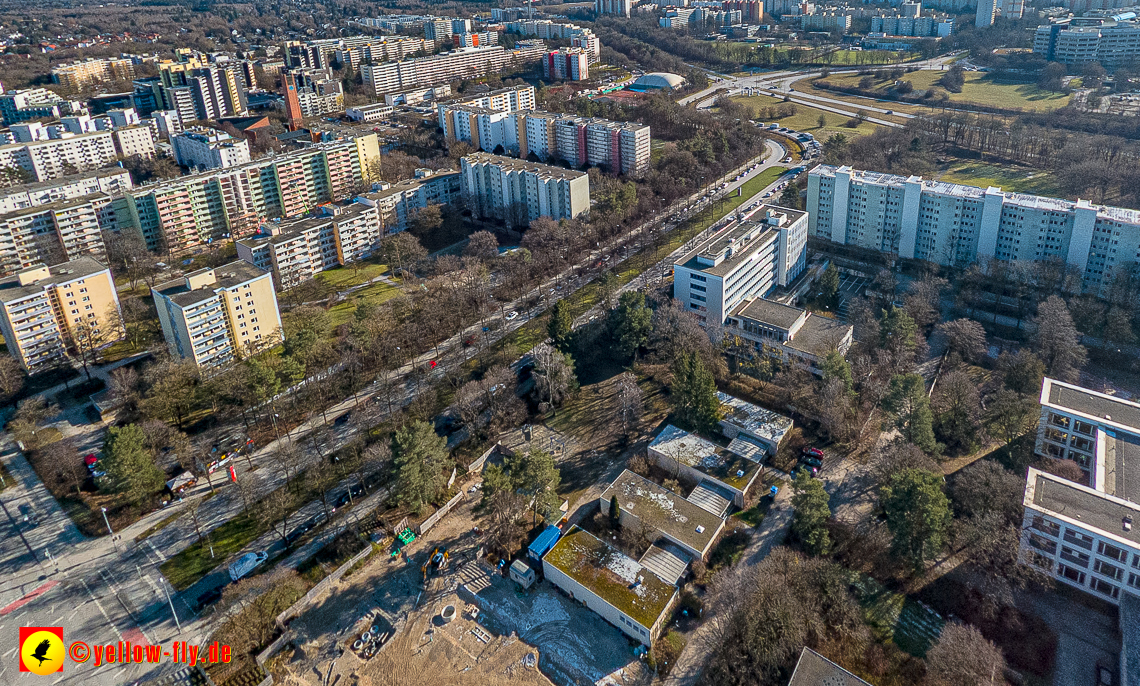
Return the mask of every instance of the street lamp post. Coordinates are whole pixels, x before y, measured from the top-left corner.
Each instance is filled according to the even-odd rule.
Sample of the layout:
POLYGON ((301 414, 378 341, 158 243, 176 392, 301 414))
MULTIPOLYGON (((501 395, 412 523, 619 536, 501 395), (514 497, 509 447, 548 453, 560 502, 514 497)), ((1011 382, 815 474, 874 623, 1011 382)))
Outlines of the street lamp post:
POLYGON ((276 438, 279 443, 281 437, 278 428, 277 422, 278 414, 275 413, 271 415, 272 424, 274 428, 276 438))
POLYGON ((118 545, 112 528, 106 515, 107 509, 106 507, 101 507, 101 512, 110 535, 112 536, 112 540, 117 551, 118 545))
POLYGON ((179 634, 181 634, 181 628, 179 619, 172 601, 172 598, 167 588, 168 581, 160 575, 160 584, 165 594, 171 609, 179 634))

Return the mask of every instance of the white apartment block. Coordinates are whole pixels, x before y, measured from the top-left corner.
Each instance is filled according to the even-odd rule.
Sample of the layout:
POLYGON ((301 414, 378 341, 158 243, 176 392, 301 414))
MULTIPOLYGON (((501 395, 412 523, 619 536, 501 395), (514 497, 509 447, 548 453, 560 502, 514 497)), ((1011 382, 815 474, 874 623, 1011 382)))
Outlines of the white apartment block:
POLYGON ((244 139, 236 139, 222 131, 204 128, 196 128, 171 136, 171 142, 177 163, 193 170, 207 170, 234 167, 251 161, 248 141, 244 139))
POLYGON ((472 30, 472 23, 470 19, 445 18, 433 18, 423 23, 423 27, 426 39, 438 42, 459 34, 470 33, 472 30))
POLYGON ((587 55, 587 60, 589 64, 594 64, 599 62, 600 52, 600 42, 596 35, 591 32, 585 31, 571 37, 571 48, 579 48, 585 51, 587 55))
POLYGON ((111 130, 117 154, 122 157, 138 157, 148 159, 153 159, 157 153, 154 143, 155 141, 154 133, 148 125, 136 125, 119 128, 111 130))
POLYGON ((455 204, 460 200, 462 189, 460 172, 449 170, 434 171, 429 169, 416 169, 415 178, 398 182, 386 188, 361 195, 355 201, 376 208, 379 213, 379 218, 383 233, 388 234, 406 230, 410 219, 417 210, 433 205, 455 204))
MULTIPOLYGON (((354 70, 359 70, 362 64, 402 60, 409 56, 420 54, 430 54, 435 46, 433 41, 419 38, 402 36, 386 36, 382 37, 370 37, 367 44, 337 48, 334 54, 337 62, 349 66, 354 70)), ((329 66, 328 54, 324 53, 321 61, 310 61, 309 64, 325 68, 329 66)))
POLYGON ((350 107, 345 110, 346 116, 355 121, 365 123, 373 123, 381 121, 393 113, 395 108, 393 106, 382 103, 372 103, 372 104, 350 107))
POLYGON ((572 24, 563 24, 548 20, 519 20, 505 23, 506 32, 548 39, 556 38, 561 39, 570 39, 579 34, 592 32, 588 29, 572 24))
POLYGON ((918 16, 914 17, 902 16, 873 16, 871 20, 871 33, 881 33, 892 36, 931 37, 946 37, 953 33, 954 23, 952 19, 929 16, 918 16))
POLYGON ((177 110, 156 110, 149 115, 156 122, 160 136, 168 138, 184 130, 181 116, 177 110))
POLYGON ((297 88, 298 103, 302 117, 306 118, 337 113, 344 111, 344 98, 340 82, 333 80, 316 88, 310 87, 297 88), (318 89, 323 88, 325 93, 318 89))
POLYGON ((595 0, 594 5, 594 10, 597 15, 608 14, 623 16, 627 18, 631 16, 633 4, 632 0, 595 0))
POLYGON ((497 45, 500 37, 496 31, 485 31, 483 32, 474 32, 458 34, 453 38, 457 47, 475 47, 497 45))
POLYGON ((5 125, 44 118, 56 119, 63 115, 85 113, 86 109, 78 102, 65 100, 55 93, 45 88, 29 88, 0 94, 0 115, 5 125))
POLYGON ((1096 292, 1108 285, 1116 268, 1140 261, 1140 211, 1022 194, 1004 192, 994 186, 987 189, 873 172, 856 171, 848 167, 817 166, 809 175, 808 206, 811 235, 838 243, 898 254, 901 258, 925 260, 947 266, 966 266, 981 256, 1005 261, 1062 260, 1083 275, 1084 289, 1096 292))
POLYGON ((134 187, 129 171, 116 167, 68 176, 57 180, 27 184, 0 189, 0 214, 64 200, 73 200, 97 193, 114 194, 134 187))
POLYGON ((378 210, 374 206, 358 203, 337 206, 325 205, 316 216, 284 221, 263 227, 270 234, 256 236, 236 241, 237 254, 239 258, 263 270, 272 271, 278 290, 284 290, 297 286, 323 271, 369 257, 379 246, 383 231, 378 210))
POLYGON ((850 30, 852 17, 844 12, 817 12, 815 13, 801 15, 801 28, 806 31, 820 31, 845 33, 850 30))
POLYGON ((361 70, 365 84, 369 86, 375 95, 397 92, 441 84, 459 78, 471 78, 502 70, 510 62, 540 58, 538 50, 517 50, 510 52, 497 45, 477 48, 461 48, 431 56, 402 61, 362 65, 361 70))
POLYGON ((501 111, 467 105, 440 104, 437 108, 440 125, 447 139, 467 142, 486 152, 493 152, 501 146, 502 150, 525 158, 532 153, 544 160, 563 159, 573 167, 589 165, 606 167, 616 173, 639 174, 648 171, 651 160, 651 127, 635 122, 623 122, 534 111, 501 111))
POLYGON ((155 154, 154 142, 148 126, 125 128, 22 143, 16 143, 0 146, 0 167, 18 167, 30 172, 35 181, 43 182, 71 174, 93 170, 114 162, 118 156, 138 155, 142 157, 153 158, 155 154))
POLYGON ((574 81, 585 80, 589 78, 589 64, 586 51, 581 48, 561 48, 555 51, 549 52, 543 57, 543 65, 544 77, 549 79, 570 80, 574 81))
POLYGON ((674 267, 674 284, 673 297, 683 303, 685 309, 696 314, 701 323, 724 324, 737 307, 747 301, 766 296, 778 287, 790 284, 805 269, 808 228, 808 213, 786 208, 765 205, 760 208, 764 218, 760 221, 743 221, 727 226, 676 260, 674 267))
POLYGON ((455 137, 448 132, 446 114, 449 108, 460 106, 468 106, 503 112, 513 112, 523 110, 533 110, 535 106, 535 90, 533 86, 527 85, 521 85, 504 88, 472 96, 465 96, 436 104, 437 120, 443 129, 445 136, 455 137))
POLYGON ((284 340, 280 316, 271 274, 243 261, 239 260, 214 269, 204 269, 186 274, 184 278, 161 284, 151 289, 163 333, 171 356, 193 361, 198 367, 218 367, 247 356, 250 352, 272 346, 284 340))
POLYGON ((558 220, 572 218, 588 211, 590 204, 589 179, 586 173, 483 153, 475 153, 461 159, 462 188, 464 197, 477 215, 504 217, 516 223, 533 221, 542 215, 558 220))
POLYGON ((114 224, 111 197, 101 192, 80 198, 58 201, 17 210, 0 215, 0 270, 9 273, 30 267, 41 262, 56 263, 89 256, 102 261, 107 257, 102 232, 114 224))

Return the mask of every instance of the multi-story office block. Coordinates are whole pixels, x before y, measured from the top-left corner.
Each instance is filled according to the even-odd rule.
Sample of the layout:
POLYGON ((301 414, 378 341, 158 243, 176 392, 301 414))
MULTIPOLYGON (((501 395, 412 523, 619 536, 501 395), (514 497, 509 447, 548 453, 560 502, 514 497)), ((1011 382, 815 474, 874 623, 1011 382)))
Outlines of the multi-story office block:
POLYGON ((301 215, 320 204, 347 199, 378 178, 380 153, 375 133, 318 144, 303 149, 225 169, 188 176, 132 190, 115 199, 115 219, 119 229, 141 232, 150 249, 178 254, 215 240, 252 234, 268 219, 301 215))
POLYGON ((588 60, 586 51, 581 48, 560 48, 559 50, 550 52, 545 55, 543 61, 544 77, 550 79, 571 80, 576 81, 589 79, 588 60))
POLYGON ((611 14, 622 16, 628 18, 631 16, 633 4, 632 0, 595 0, 594 5, 595 15, 611 14))
POLYGON ((264 270, 272 271, 278 290, 289 289, 311 279, 319 272, 369 257, 379 246, 383 233, 378 209, 374 206, 356 202, 338 206, 324 205, 316 216, 284 221, 263 227, 264 234, 236 241, 237 254, 239 258, 264 270))
POLYGON ((40 263, 62 262, 88 256, 101 260, 107 257, 101 230, 110 228, 114 222, 110 196, 101 192, 80 198, 58 201, 17 210, 0 215, 0 270, 9 273, 40 263))
POLYGON ((460 198, 462 189, 460 172, 449 170, 435 171, 428 169, 417 169, 414 179, 401 181, 384 189, 363 194, 356 198, 356 202, 377 208, 384 234, 407 230, 409 219, 419 210, 432 205, 455 204, 460 198))
POLYGON ((345 108, 345 113, 348 118, 354 121, 365 123, 373 123, 381 121, 393 113, 395 109, 393 106, 382 103, 375 103, 371 104, 345 108))
POLYGON ((85 113, 86 109, 79 102, 67 101, 52 91, 42 88, 29 88, 0 94, 0 114, 5 125, 45 118, 56 119, 64 115, 85 113))
POLYGON ((163 333, 171 355, 194 362, 199 367, 222 366, 260 350, 277 344, 284 340, 276 295, 271 274, 244 261, 239 260, 214 269, 204 269, 189 273, 184 278, 158 285, 151 289, 163 333))
POLYGON ((1133 20, 1106 20, 1095 26, 1073 26, 1066 20, 1039 26, 1034 36, 1033 51, 1049 60, 1071 65, 1096 61, 1109 69, 1130 65, 1140 60, 1140 22, 1133 20))
POLYGON ((0 328, 9 352, 29 374, 35 374, 62 363, 69 350, 74 350, 76 346, 106 345, 121 338, 124 334, 115 284, 109 270, 89 256, 48 267, 41 264, 30 267, 0 282, 0 328))
POLYGON ((1001 191, 994 186, 987 189, 850 169, 845 167, 818 166, 809 174, 808 206, 811 235, 844 244, 893 253, 908 259, 920 259, 948 266, 966 266, 981 256, 1007 261, 1062 260, 1082 276, 1085 290, 1098 291, 1109 284, 1116 269, 1130 266, 1140 258, 1140 211, 1001 191))
POLYGON ((460 48, 436 55, 403 61, 362 65, 361 70, 365 84, 377 95, 414 89, 440 84, 458 78, 470 78, 501 70, 510 62, 538 59, 542 52, 537 48, 519 49, 509 52, 499 45, 473 48, 460 48))
POLYGON ((134 66, 132 60, 128 58, 87 58, 89 59, 63 64, 52 68, 51 73, 52 81, 71 91, 82 90, 97 83, 116 81, 130 81, 134 79, 134 66))
POLYGON ((823 376, 823 363, 827 355, 834 350, 846 355, 853 341, 853 327, 837 320, 815 315, 809 311, 762 298, 755 298, 741 303, 731 312, 725 325, 728 332, 752 343, 757 354, 771 358, 783 365, 796 365, 818 376, 823 376))
POLYGON ((115 167, 107 169, 73 175, 51 181, 27 184, 0 189, 0 214, 64 200, 73 200, 97 193, 114 194, 133 188, 133 184, 129 171, 115 167))
POLYGON ((1140 404, 1048 378, 1044 379, 1040 399, 1042 408, 1035 451, 1048 458, 1070 460, 1082 467, 1087 482, 1078 484, 1030 467, 1023 503, 1025 510, 1020 559, 1061 582, 1092 593, 1116 605, 1126 591, 1140 596, 1140 535, 1132 527, 1140 516, 1139 493, 1133 483, 1134 462, 1140 459, 1140 404))
POLYGON ((478 215, 503 217, 517 225, 528 223, 543 215, 558 220, 575 217, 589 210, 589 179, 586 173, 483 153, 475 153, 461 159, 462 186, 464 198, 478 215))
POLYGON ((249 144, 247 140, 234 138, 225 132, 213 129, 197 128, 170 137, 176 161, 181 165, 194 170, 205 170, 227 168, 250 162, 249 144))
POLYGON ((769 295, 776 287, 789 285, 806 267, 806 246, 808 231, 808 216, 805 212, 774 206, 762 206, 759 211, 765 216, 762 221, 740 221, 718 232, 678 259, 674 265, 674 297, 697 316, 701 322, 722 325, 742 302, 769 295))

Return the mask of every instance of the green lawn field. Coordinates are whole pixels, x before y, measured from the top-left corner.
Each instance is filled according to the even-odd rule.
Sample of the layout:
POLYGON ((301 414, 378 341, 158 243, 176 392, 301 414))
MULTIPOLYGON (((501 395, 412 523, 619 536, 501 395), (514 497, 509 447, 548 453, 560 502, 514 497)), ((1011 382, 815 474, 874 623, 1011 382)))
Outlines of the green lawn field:
MULTIPOLYGON (((1043 90, 1032 84, 998 82, 988 74, 976 72, 966 72, 963 93, 949 93, 950 101, 954 103, 968 103, 982 106, 1031 111, 1052 110, 1066 105, 1069 99, 1068 95, 1043 90)), ((902 80, 910 81, 916 90, 925 90, 937 87, 936 83, 944 75, 943 71, 916 71, 905 75, 902 80)), ((827 82, 845 86, 856 86, 863 77, 856 74, 828 77, 827 82)), ((875 81, 875 90, 886 91, 894 82, 889 80, 875 81)))

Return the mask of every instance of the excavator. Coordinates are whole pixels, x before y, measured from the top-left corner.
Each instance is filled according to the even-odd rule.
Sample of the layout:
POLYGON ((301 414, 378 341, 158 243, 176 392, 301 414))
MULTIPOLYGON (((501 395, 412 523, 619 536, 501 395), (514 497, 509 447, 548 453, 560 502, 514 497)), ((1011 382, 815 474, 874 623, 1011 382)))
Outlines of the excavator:
POLYGON ((425 584, 429 576, 433 571, 437 572, 445 568, 448 562, 449 556, 447 549, 438 546, 433 549, 431 554, 422 566, 423 579, 425 584))

